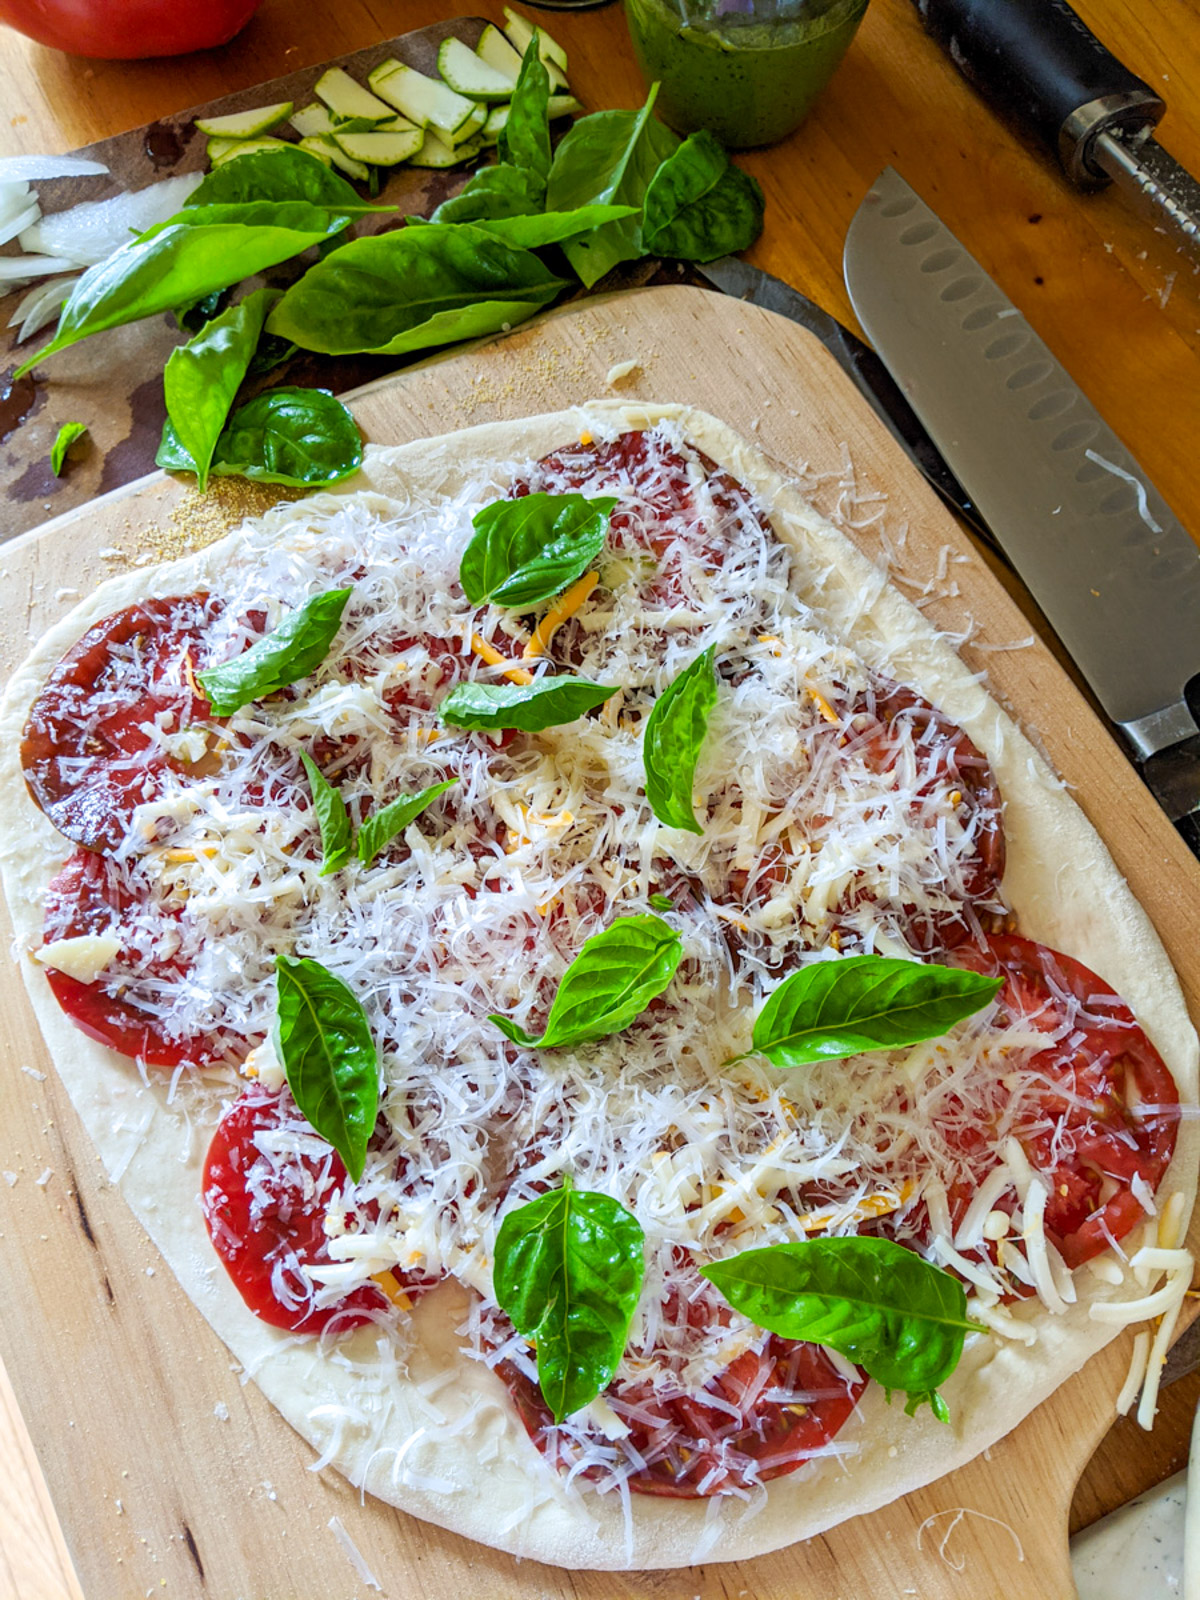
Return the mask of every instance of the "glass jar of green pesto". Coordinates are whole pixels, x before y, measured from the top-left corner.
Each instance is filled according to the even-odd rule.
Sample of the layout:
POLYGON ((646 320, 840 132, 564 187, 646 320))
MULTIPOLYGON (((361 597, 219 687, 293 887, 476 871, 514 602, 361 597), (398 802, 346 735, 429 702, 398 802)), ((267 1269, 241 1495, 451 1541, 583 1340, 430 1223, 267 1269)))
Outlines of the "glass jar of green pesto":
POLYGON ((627 19, 639 67, 647 82, 661 84, 656 110, 663 120, 684 133, 707 127, 730 149, 770 144, 792 131, 802 120, 840 62, 867 8, 868 0, 625 0, 627 19))

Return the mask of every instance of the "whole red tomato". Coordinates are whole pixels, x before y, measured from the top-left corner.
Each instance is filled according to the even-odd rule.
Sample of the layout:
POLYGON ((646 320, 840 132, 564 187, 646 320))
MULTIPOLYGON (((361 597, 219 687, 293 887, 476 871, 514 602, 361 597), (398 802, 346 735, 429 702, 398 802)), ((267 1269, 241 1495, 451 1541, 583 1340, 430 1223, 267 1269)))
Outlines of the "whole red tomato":
POLYGON ((261 0, 0 0, 0 20, 43 44, 73 54, 104 59, 130 59, 180 54, 224 44, 246 24, 261 0))

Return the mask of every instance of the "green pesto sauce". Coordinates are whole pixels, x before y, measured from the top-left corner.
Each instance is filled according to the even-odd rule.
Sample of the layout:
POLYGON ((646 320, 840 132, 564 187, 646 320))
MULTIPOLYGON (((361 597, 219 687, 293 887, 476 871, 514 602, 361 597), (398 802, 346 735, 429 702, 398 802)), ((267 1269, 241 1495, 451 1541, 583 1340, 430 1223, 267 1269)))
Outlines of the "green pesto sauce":
POLYGON ((766 145, 782 138, 799 124, 833 73, 861 21, 869 0, 816 0, 813 14, 772 21, 730 18, 700 27, 685 21, 675 0, 625 0, 628 23, 639 67, 647 83, 657 81, 662 85, 655 109, 664 121, 683 133, 706 127, 730 148, 766 145))

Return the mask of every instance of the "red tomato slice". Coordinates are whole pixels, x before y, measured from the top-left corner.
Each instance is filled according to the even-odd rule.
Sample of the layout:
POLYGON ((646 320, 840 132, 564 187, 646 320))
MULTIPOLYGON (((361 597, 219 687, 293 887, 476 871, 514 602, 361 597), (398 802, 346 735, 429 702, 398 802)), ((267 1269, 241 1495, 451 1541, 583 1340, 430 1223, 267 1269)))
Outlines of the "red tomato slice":
POLYGON ((184 911, 149 901, 144 889, 131 882, 128 869, 87 849, 76 849, 47 888, 44 942, 79 936, 113 934, 124 942, 113 963, 89 985, 47 966, 45 970, 52 992, 69 1019, 87 1036, 127 1056, 139 1058, 148 1065, 171 1068, 202 1064, 223 1058, 236 1048, 244 1053, 250 1045, 225 1034, 180 1038, 130 993, 132 979, 151 989, 156 979, 176 981, 188 969, 177 953, 179 927, 184 911), (139 948, 134 949, 132 920, 137 919, 139 948))
MULTIPOLYGON (((245 1091, 221 1119, 207 1153, 201 1192, 202 1209, 213 1245, 248 1308, 268 1324, 295 1332, 318 1333, 335 1321, 339 1331, 359 1325, 389 1304, 380 1289, 358 1288, 333 1306, 314 1307, 314 1288, 300 1268, 330 1261, 323 1219, 336 1193, 351 1186, 338 1154, 315 1134, 286 1092, 277 1095, 255 1086, 245 1091), (275 1136, 283 1129, 303 1137, 305 1149, 299 1157, 274 1154, 275 1136)), ((394 1270, 393 1275, 410 1296, 432 1285, 394 1270)))
POLYGON ((983 949, 963 947, 954 954, 958 964, 1005 979, 999 1000, 1002 1015, 1027 1022, 1052 1038, 1027 1066, 1045 1081, 1038 1105, 1016 1133, 1031 1162, 1052 1187, 1045 1218, 1047 1232, 1071 1269, 1098 1255, 1147 1217, 1131 1186, 1138 1177, 1153 1193, 1170 1163, 1178 1130, 1178 1093, 1172 1075, 1130 1011, 1105 981, 1074 959, 1028 939, 1008 934, 989 937, 983 949))
POLYGON ((91 850, 114 850, 125 836, 134 808, 160 794, 166 769, 188 770, 153 751, 154 739, 144 726, 156 721, 168 731, 178 731, 211 715, 207 701, 195 692, 188 676, 205 666, 203 635, 220 611, 220 604, 204 594, 146 600, 100 621, 82 636, 53 670, 36 699, 25 727, 20 754, 27 785, 33 800, 63 835, 91 850))
MULTIPOLYGON (((796 1470, 835 1436, 851 1414, 868 1380, 847 1383, 818 1345, 767 1335, 762 1351, 747 1350, 697 1394, 660 1399, 650 1381, 608 1390, 605 1398, 631 1431, 613 1447, 628 1458, 642 1461, 626 1479, 633 1492, 669 1498, 698 1498, 752 1487, 796 1470)), ((556 1455, 553 1418, 536 1384, 509 1361, 497 1365, 527 1432, 543 1454, 556 1455)))

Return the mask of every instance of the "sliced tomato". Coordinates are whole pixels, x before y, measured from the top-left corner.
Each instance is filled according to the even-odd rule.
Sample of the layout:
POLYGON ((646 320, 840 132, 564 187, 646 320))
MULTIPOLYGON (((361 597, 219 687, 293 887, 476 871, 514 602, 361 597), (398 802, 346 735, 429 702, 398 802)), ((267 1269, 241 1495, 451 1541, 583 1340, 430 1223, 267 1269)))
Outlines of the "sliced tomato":
MULTIPOLYGON (((880 774, 890 773, 912 753, 923 772, 914 792, 913 827, 925 827, 919 804, 929 797, 945 798, 952 806, 971 843, 961 865, 959 883, 944 886, 948 896, 960 905, 927 911, 908 904, 897 908, 912 947, 925 953, 950 950, 976 934, 979 911, 1002 906, 999 895, 1006 854, 1000 789, 987 759, 958 724, 911 688, 877 676, 868 691, 856 699, 843 713, 850 732, 838 736, 880 774)), ((840 908, 846 914, 859 902, 860 892, 852 888, 840 908)))
POLYGON ((233 1049, 248 1050, 249 1043, 228 1035, 178 1036, 150 1006, 150 997, 157 982, 175 983, 186 974, 187 962, 178 955, 183 910, 152 901, 131 879, 130 869, 82 847, 74 852, 47 888, 44 943, 87 935, 112 935, 123 942, 112 964, 89 984, 49 967, 45 969, 50 988, 69 1019, 87 1036, 127 1056, 139 1058, 148 1065, 174 1069, 182 1065, 200 1065, 226 1056, 233 1049), (139 1003, 139 991, 147 996, 147 1004, 139 1003))
MULTIPOLYGON (((604 1397, 630 1432, 609 1446, 634 1466, 626 1481, 633 1492, 669 1498, 697 1498, 746 1489, 797 1470, 836 1435, 852 1412, 868 1380, 846 1381, 820 1346, 767 1334, 761 1349, 745 1351, 697 1393, 666 1395, 649 1380, 609 1387, 604 1397)), ((542 1452, 554 1456, 557 1452, 556 1425, 536 1383, 509 1360, 497 1364, 528 1434, 542 1452)), ((716 1308, 702 1299, 700 1314, 706 1317, 716 1308)))
POLYGON ((208 702, 195 691, 192 675, 206 664, 204 633, 221 609, 219 603, 203 593, 142 601, 102 620, 87 631, 54 668, 34 703, 23 734, 20 757, 30 795, 59 831, 88 850, 114 850, 125 836, 134 808, 160 794, 166 769, 187 770, 182 764, 166 759, 157 748, 153 725, 173 733, 209 716, 208 702))
MULTIPOLYGON (((374 1286, 357 1288, 333 1305, 316 1308, 314 1286, 302 1270, 307 1265, 330 1262, 323 1219, 336 1194, 350 1187, 347 1172, 337 1153, 313 1132, 286 1091, 275 1094, 255 1086, 245 1091, 221 1119, 211 1141, 203 1174, 201 1205, 212 1243, 248 1308, 268 1324, 301 1333, 318 1333, 336 1321, 339 1331, 357 1326, 389 1305, 382 1291, 374 1286), (301 1154, 279 1154, 281 1131, 300 1140, 301 1154)), ((430 1282, 392 1269, 396 1281, 410 1297, 431 1286, 430 1282)))
POLYGON ((1044 1083, 1040 1096, 1015 1131, 1033 1166, 1051 1186, 1045 1219, 1047 1232, 1070 1268, 1083 1264, 1129 1233, 1148 1214, 1131 1187, 1138 1178, 1150 1194, 1157 1189, 1171 1159, 1178 1131, 1178 1092, 1172 1075, 1126 1005, 1101 978, 1073 958, 1015 934, 989 936, 983 947, 961 947, 955 954, 956 963, 1005 980, 998 1001, 1001 1017, 1045 1032, 1051 1040, 1024 1065, 1044 1083))

